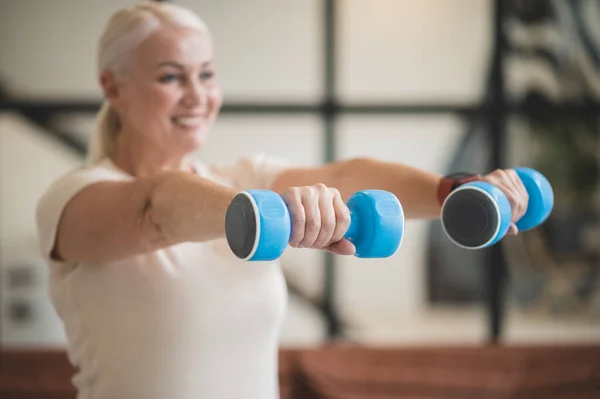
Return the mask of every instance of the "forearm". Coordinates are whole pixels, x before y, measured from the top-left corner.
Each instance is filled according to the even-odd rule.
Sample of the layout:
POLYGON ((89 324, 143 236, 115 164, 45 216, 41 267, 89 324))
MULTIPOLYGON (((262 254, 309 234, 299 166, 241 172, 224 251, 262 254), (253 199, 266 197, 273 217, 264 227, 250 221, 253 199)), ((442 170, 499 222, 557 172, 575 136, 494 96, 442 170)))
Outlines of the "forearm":
POLYGON ((338 170, 334 175, 331 185, 341 191, 342 195, 346 198, 356 191, 364 189, 381 189, 394 193, 401 203, 407 218, 436 218, 440 216, 441 207, 437 198, 437 189, 441 176, 404 164, 383 161, 367 158, 359 158, 341 162, 335 166, 338 170))
POLYGON ((152 188, 146 214, 162 238, 172 244, 191 241, 196 242, 205 241, 224 237, 225 231, 225 217, 228 205, 237 191, 191 174, 179 172, 171 172, 158 178, 152 188))
POLYGON ((272 189, 279 192, 288 187, 311 185, 321 183, 339 190, 345 201, 356 191, 367 189, 382 189, 393 193, 397 196, 403 207, 406 218, 421 218, 426 219, 439 217, 441 209, 437 197, 437 189, 441 176, 403 164, 388 162, 367 158, 356 158, 338 161, 316 168, 302 168, 289 170, 281 174, 274 183, 272 189))

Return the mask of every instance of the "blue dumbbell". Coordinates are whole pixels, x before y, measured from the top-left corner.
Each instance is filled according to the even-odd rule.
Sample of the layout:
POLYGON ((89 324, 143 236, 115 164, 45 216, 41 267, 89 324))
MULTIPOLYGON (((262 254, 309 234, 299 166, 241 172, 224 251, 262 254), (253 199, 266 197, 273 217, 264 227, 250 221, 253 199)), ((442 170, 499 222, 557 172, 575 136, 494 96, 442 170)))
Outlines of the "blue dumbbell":
MULTIPOLYGON (((289 211, 281 196, 270 190, 249 190, 238 193, 232 200, 226 214, 226 238, 231 249, 238 258, 251 261, 270 261, 280 257, 289 243, 291 235, 291 221, 289 211)), ((354 244, 356 248, 355 256, 362 258, 384 258, 393 255, 401 244, 404 231, 404 214, 400 202, 393 194, 380 190, 366 190, 357 192, 350 197, 347 204, 350 211, 351 223, 344 237, 354 244)))
MULTIPOLYGON (((450 240, 460 247, 467 249, 478 249, 488 247, 496 243, 504 237, 510 225, 511 217, 511 209, 508 199, 500 189, 489 183, 480 181, 476 181, 462 185, 453 191, 444 201, 441 218, 443 229, 450 240)), ((539 172, 530 168, 517 168, 515 170, 522 181, 529 195, 528 207, 526 213, 516 224, 519 231, 525 231, 536 227, 545 221, 551 213, 554 203, 554 197, 552 188, 548 180, 539 172)))

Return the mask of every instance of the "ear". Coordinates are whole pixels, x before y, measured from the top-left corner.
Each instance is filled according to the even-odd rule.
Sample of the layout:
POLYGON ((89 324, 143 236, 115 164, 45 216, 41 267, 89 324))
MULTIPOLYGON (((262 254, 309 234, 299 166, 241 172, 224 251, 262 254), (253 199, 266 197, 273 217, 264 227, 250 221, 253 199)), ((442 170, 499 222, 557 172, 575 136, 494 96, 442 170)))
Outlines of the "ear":
POLYGON ((103 71, 100 76, 100 83, 104 93, 105 98, 110 102, 112 106, 115 110, 119 110, 122 104, 122 95, 120 86, 118 80, 116 76, 113 72, 109 71, 103 71))

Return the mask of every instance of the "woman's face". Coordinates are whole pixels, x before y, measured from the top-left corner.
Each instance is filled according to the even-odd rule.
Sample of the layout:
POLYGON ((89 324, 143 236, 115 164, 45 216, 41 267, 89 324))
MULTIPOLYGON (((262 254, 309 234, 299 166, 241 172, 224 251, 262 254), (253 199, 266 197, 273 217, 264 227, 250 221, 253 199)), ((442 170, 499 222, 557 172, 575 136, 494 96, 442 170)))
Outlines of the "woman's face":
POLYGON ((125 132, 135 136, 135 140, 141 143, 143 148, 151 147, 169 156, 183 156, 201 146, 205 141, 222 105, 222 94, 215 75, 212 44, 208 35, 189 29, 164 25, 143 42, 132 56, 126 79, 118 84, 117 93, 113 101, 122 118, 125 132))

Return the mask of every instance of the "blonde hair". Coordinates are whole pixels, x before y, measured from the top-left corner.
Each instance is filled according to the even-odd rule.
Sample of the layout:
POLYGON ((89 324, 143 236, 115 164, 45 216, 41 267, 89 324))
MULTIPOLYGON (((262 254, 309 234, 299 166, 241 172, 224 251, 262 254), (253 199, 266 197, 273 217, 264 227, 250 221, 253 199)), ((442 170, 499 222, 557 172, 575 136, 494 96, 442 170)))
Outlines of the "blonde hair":
MULTIPOLYGON (((129 57, 138 46, 155 30, 165 23, 195 29, 203 33, 209 34, 207 27, 200 17, 188 9, 174 4, 151 1, 144 1, 137 4, 119 9, 110 18, 99 41, 97 60, 98 72, 111 71, 118 77, 126 77, 129 57)), ((120 117, 106 99, 96 117, 96 122, 88 150, 87 162, 93 164, 110 155, 121 128, 120 117)))

